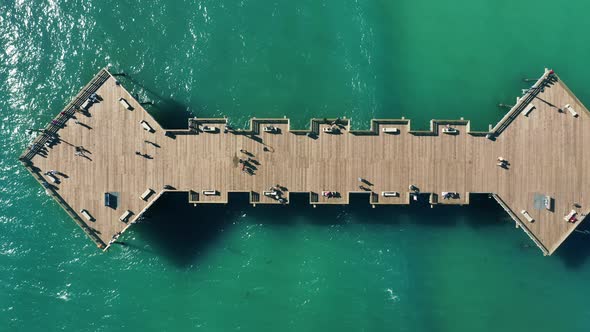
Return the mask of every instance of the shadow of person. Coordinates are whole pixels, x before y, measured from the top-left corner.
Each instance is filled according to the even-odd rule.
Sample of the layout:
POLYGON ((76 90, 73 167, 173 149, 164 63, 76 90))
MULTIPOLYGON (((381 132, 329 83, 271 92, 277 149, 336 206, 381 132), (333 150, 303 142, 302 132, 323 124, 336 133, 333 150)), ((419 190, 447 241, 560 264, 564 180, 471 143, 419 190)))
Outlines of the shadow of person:
POLYGON ((363 178, 362 177, 361 182, 369 186, 374 186, 372 185, 374 184, 369 181, 363 178))

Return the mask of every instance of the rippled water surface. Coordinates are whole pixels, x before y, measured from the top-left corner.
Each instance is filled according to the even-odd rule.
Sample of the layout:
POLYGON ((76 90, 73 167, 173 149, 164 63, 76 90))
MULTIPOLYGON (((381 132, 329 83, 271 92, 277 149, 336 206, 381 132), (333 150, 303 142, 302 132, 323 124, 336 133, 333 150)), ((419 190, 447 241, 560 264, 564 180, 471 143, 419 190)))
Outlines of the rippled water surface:
POLYGON ((102 254, 17 162, 17 157, 31 139, 25 130, 46 124, 102 66, 129 74, 123 84, 141 97, 155 102, 147 109, 168 127, 185 127, 187 116, 215 117, 228 116, 235 126, 245 126, 250 117, 290 117, 297 128, 304 128, 311 117, 352 117, 354 127, 367 128, 370 118, 412 118, 414 127, 425 128, 430 118, 468 118, 481 130, 504 115, 497 103, 511 103, 525 85, 521 79, 538 77, 545 67, 553 67, 583 102, 589 104, 589 1, 426 0, 174 1, 6 1, 0 4, 0 257, 0 330, 15 331, 61 330, 74 331, 236 331, 588 331, 590 324, 587 296, 590 292, 590 237, 576 232, 553 257, 544 257, 493 201, 481 196, 469 208, 369 208, 362 197, 349 207, 308 208, 304 198, 296 198, 290 207, 249 207, 239 195, 227 207, 194 208, 185 204, 185 196, 169 195, 155 205, 152 220, 134 228, 121 239, 125 244, 102 254))

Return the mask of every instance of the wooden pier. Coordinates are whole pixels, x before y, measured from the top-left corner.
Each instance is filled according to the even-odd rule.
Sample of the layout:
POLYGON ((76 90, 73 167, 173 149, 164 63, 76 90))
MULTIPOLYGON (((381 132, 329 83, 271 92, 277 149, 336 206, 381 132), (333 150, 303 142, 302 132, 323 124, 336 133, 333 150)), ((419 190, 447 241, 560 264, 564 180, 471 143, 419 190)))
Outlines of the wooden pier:
POLYGON ((488 131, 472 131, 467 120, 432 120, 428 131, 413 131, 408 119, 372 120, 370 130, 352 130, 348 119, 312 119, 308 130, 291 130, 288 119, 251 119, 250 128, 239 130, 229 127, 226 119, 192 118, 185 129, 163 129, 107 70, 103 69, 46 128, 25 151, 19 160, 100 248, 106 248, 131 225, 164 193, 170 191, 186 192, 190 204, 227 203, 229 192, 249 192, 251 204, 288 204, 290 193, 309 193, 310 204, 348 204, 350 193, 365 193, 371 205, 410 204, 416 199, 428 199, 431 204, 469 204, 470 193, 488 193, 500 204, 546 255, 553 253, 581 222, 590 210, 590 179, 585 170, 590 160, 590 152, 585 146, 590 140, 590 115, 584 106, 552 71, 547 70, 517 101, 500 122, 488 131), (100 97, 94 104, 87 102, 94 92, 100 97))

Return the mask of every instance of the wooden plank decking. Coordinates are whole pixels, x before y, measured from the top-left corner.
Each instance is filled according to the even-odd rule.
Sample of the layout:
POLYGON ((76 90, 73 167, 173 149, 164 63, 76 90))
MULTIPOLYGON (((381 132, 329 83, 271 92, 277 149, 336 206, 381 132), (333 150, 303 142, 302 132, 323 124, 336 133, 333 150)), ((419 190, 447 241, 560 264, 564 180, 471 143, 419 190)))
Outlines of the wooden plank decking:
POLYGON ((277 184, 285 188, 283 196, 288 201, 290 192, 309 192, 311 204, 347 204, 350 192, 373 192, 368 197, 373 205, 411 203, 409 185, 414 184, 423 193, 432 193, 430 201, 437 204, 469 204, 469 193, 491 193, 546 254, 554 252, 580 222, 568 223, 562 218, 574 208, 582 219, 590 208, 590 179, 583 170, 590 160, 590 152, 584 147, 590 140, 590 114, 558 78, 547 71, 534 86, 490 132, 471 132, 468 121, 432 120, 430 131, 411 131, 410 120, 374 120, 370 131, 351 131, 349 120, 339 120, 340 134, 329 134, 322 130, 335 120, 311 120, 312 136, 305 131, 289 131, 289 119, 252 119, 250 129, 236 131, 226 128, 226 119, 191 119, 190 129, 164 130, 143 108, 106 70, 102 70, 60 116, 47 134, 38 136, 34 146, 23 153, 21 161, 47 188, 55 198, 100 247, 105 247, 140 216, 164 191, 194 191, 186 199, 194 204, 227 202, 228 192, 249 192, 253 204, 279 203, 262 193, 277 184), (74 112, 94 90, 103 99, 89 108, 89 116, 74 112), (553 210, 534 209, 535 193, 552 196, 553 210), (253 154, 254 176, 240 171, 240 159, 247 159, 241 148, 253 154), (105 192, 117 193, 117 209, 104 206, 105 192), (54 185, 44 173, 50 170, 58 170, 61 182, 54 185), (58 143, 50 147, 43 146, 52 131, 58 135, 58 143), (280 129, 278 133, 267 133, 261 129, 269 123, 280 129), (457 129, 458 135, 443 134, 441 129, 448 125, 457 129), (506 170, 496 165, 499 155, 510 162, 506 170), (336 191, 342 196, 334 198, 322 197, 322 191, 336 191), (569 103, 580 116, 574 117, 566 111, 560 112, 569 103), (89 222, 79 213, 84 208, 96 219, 89 222), (444 199, 441 192, 457 192, 457 199, 444 199), (75 155, 75 146, 87 149, 86 157, 75 155), (401 197, 382 197, 384 191, 398 191, 401 197), (133 212, 126 223, 118 219, 127 210, 133 212), (521 112, 531 102, 535 107, 526 117, 521 112), (155 192, 146 200, 139 198, 148 188, 155 192), (203 132, 203 126, 218 127, 217 133, 203 132), (399 134, 384 133, 382 128, 399 128, 399 134), (520 213, 524 209, 536 220, 531 223, 520 213), (128 110, 118 101, 123 97, 134 109, 128 110), (141 124, 146 121, 155 131, 147 132, 141 124), (216 190, 218 195, 204 195, 203 190, 216 190), (371 185, 360 183, 359 178, 366 179, 371 185), (151 157, 136 156, 136 151, 151 157))

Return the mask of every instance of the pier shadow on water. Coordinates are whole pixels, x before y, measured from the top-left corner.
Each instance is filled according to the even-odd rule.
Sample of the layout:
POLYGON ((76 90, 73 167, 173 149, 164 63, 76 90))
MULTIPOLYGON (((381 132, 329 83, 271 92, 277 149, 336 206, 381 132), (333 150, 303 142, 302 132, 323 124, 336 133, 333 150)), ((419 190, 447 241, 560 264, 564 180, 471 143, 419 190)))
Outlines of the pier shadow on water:
POLYGON ((142 105, 145 110, 152 115, 157 122, 164 128, 169 129, 184 129, 188 128, 188 119, 197 115, 189 110, 188 105, 169 97, 165 97, 161 95, 134 78, 133 75, 126 74, 125 76, 119 76, 118 79, 122 84, 142 105))
MULTIPOLYGON (((191 265, 199 255, 205 255, 207 249, 214 246, 222 234, 225 228, 229 227, 238 214, 239 209, 229 208, 225 205, 215 204, 196 208, 186 202, 188 197, 186 193, 168 193, 161 196, 144 215, 145 220, 134 227, 134 231, 146 242, 150 244, 156 254, 161 254, 175 265, 182 267, 191 265)), ((132 247, 140 247, 126 240, 132 247)))
POLYGON ((560 258, 568 268, 575 269, 581 268, 590 256, 590 225, 586 222, 579 226, 576 231, 573 232, 557 250, 553 255, 560 258))
POLYGON ((186 105, 183 104, 170 98, 161 98, 152 105, 143 106, 156 120, 163 128, 170 129, 184 129, 188 128, 188 119, 195 116, 186 105))
MULTIPOLYGON (((243 214, 260 224, 276 227, 296 227, 303 220, 307 223, 322 226, 346 225, 351 223, 371 225, 390 225, 397 228, 403 223, 410 223, 433 228, 466 226, 480 229, 491 227, 506 227, 507 218, 504 211, 491 199, 484 195, 471 196, 471 206, 436 206, 432 209, 426 200, 407 206, 379 206, 373 209, 368 202, 368 194, 356 194, 351 196, 350 204, 345 206, 318 206, 314 209, 309 203, 309 196, 305 194, 290 194, 291 202, 287 206, 275 205, 260 205, 253 207, 249 204, 247 194, 230 194, 228 205, 217 204, 193 206, 187 203, 187 193, 169 193, 162 196, 145 215, 147 219, 132 229, 144 243, 148 243, 156 254, 159 254, 176 266, 183 267, 191 266, 210 249, 215 249, 225 230, 234 227, 233 223, 238 222, 243 214)), ((560 256, 569 265, 581 264, 583 260, 578 262, 569 257, 570 253, 578 253, 577 242, 567 246, 575 248, 560 248, 560 256)), ((123 240, 132 248, 142 248, 133 240, 123 240)), ((507 231, 520 231, 507 226, 507 231)), ((532 250, 537 248, 533 246, 526 246, 532 250)), ((520 244, 512 243, 516 248, 520 244)), ((584 251, 590 253, 589 249, 584 251)))

